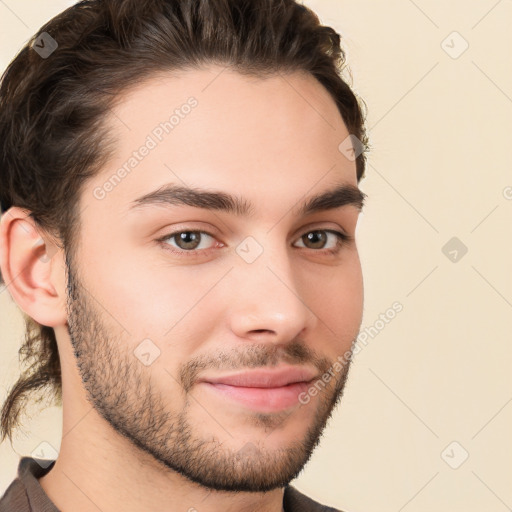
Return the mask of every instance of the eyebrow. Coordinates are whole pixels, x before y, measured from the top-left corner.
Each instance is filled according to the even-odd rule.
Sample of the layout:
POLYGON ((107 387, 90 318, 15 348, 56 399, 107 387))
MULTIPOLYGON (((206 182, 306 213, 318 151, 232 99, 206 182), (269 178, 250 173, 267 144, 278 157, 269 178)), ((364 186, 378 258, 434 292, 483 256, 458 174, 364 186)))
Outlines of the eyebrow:
MULTIPOLYGON (((129 208, 130 212, 152 206, 188 206, 210 210, 222 211, 242 217, 251 216, 254 212, 254 206, 247 199, 220 191, 214 191, 171 184, 167 184, 132 201, 129 208)), ((362 210, 366 196, 357 186, 350 184, 341 184, 335 188, 309 198, 301 204, 297 212, 297 216, 305 216, 318 212, 331 210, 347 206, 355 207, 358 211, 362 210)))

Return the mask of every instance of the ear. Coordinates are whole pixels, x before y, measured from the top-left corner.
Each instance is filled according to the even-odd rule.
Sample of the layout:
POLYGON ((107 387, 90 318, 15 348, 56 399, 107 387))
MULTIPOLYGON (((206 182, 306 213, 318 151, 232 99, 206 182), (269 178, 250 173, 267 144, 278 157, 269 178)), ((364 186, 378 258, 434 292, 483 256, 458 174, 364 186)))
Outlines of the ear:
POLYGON ((66 281, 64 260, 62 249, 58 247, 53 238, 39 228, 30 216, 30 211, 17 207, 12 207, 3 213, 0 222, 0 267, 3 279, 13 299, 26 314, 43 326, 55 327, 66 324, 67 320, 66 306, 66 281))

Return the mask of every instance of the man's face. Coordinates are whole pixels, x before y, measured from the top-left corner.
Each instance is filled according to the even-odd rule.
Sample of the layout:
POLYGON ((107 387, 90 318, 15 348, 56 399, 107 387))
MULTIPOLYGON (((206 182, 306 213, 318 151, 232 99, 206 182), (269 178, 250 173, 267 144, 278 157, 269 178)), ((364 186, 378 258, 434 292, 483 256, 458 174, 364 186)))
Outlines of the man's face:
POLYGON ((261 80, 213 67, 152 80, 127 94, 108 120, 119 141, 115 158, 84 188, 79 206, 82 222, 78 249, 68 268, 68 326, 83 384, 93 405, 114 429, 164 465, 205 486, 221 490, 263 491, 283 486, 297 475, 309 458, 342 391, 349 365, 332 367, 349 350, 360 328, 363 296, 361 268, 354 237, 359 211, 356 194, 339 195, 344 206, 305 213, 300 211, 310 198, 343 186, 357 187, 355 162, 337 149, 349 134, 330 96, 311 76, 295 74, 261 80), (156 190, 171 185, 234 196, 251 209, 244 213, 225 209, 227 202, 210 197, 198 207, 192 194, 181 195, 181 203, 171 193, 155 203, 135 200, 156 190), (176 109, 171 128, 165 124, 176 109), (352 237, 345 242, 335 231, 352 237), (329 368, 331 377, 319 382, 329 368))

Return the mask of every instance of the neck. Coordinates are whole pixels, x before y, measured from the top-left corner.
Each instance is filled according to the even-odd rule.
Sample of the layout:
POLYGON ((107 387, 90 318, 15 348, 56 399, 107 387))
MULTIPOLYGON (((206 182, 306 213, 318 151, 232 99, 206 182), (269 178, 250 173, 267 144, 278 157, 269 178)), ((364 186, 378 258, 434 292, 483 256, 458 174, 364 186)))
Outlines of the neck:
POLYGON ((53 468, 39 480, 44 491, 60 510, 79 512, 115 511, 134 512, 142 510, 154 510, 199 512, 241 512, 283 512, 283 488, 261 493, 216 491, 202 486, 166 467, 114 430, 83 397, 66 397, 66 386, 63 386, 63 433, 59 456, 53 468))

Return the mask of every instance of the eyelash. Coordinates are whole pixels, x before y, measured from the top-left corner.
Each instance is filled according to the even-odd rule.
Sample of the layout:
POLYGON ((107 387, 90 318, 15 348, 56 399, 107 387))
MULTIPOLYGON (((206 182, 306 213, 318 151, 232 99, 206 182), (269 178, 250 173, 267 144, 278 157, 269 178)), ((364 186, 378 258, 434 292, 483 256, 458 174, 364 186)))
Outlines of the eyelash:
MULTIPOLYGON (((189 229, 191 230, 182 229, 168 234, 156 240, 158 242, 162 245, 164 249, 180 257, 191 257, 196 256, 200 253, 207 253, 216 248, 204 249, 198 249, 186 250, 182 249, 178 250, 169 248, 171 246, 166 241, 173 238, 178 235, 184 233, 196 233, 205 234, 214 239, 216 239, 214 235, 206 231, 189 229)), ((344 246, 354 240, 354 237, 338 231, 329 229, 313 229, 302 234, 299 239, 310 233, 317 232, 319 231, 333 234, 337 236, 336 247, 329 249, 311 249, 312 251, 334 256, 338 254, 344 246)), ((304 250, 308 248, 300 248, 304 250)))

